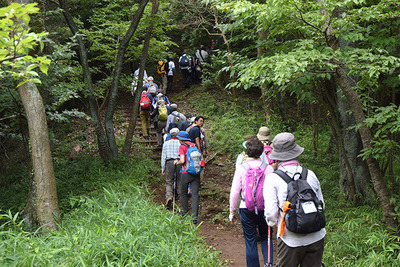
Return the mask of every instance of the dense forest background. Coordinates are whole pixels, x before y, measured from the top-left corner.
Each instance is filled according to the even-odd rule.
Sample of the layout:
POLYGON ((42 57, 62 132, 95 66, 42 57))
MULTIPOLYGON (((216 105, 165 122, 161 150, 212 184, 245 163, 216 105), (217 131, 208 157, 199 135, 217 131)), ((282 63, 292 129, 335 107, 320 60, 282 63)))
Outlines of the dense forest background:
MULTIPOLYGON (((134 72, 140 65, 154 75, 157 61, 172 56, 176 63, 182 53, 194 54, 202 45, 212 52, 203 69, 202 87, 209 92, 201 101, 207 103, 203 113, 220 117, 214 127, 214 145, 220 152, 235 157, 244 136, 264 125, 272 126, 274 134, 279 130, 308 135, 312 161, 328 157, 337 175, 329 175, 331 189, 342 202, 330 208, 339 210, 332 216, 332 228, 349 229, 349 222, 368 229, 363 237, 340 242, 344 247, 356 247, 358 241, 374 246, 363 257, 379 265, 397 263, 400 246, 398 240, 400 181, 399 119, 400 57, 400 2, 390 0, 376 1, 372 0, 260 1, 189 0, 185 1, 140 0, 76 0, 4 1, 0 3, 1 35, 0 60, 1 64, 0 117, 0 166, 2 192, 14 192, 19 198, 2 195, 1 208, 9 219, 30 232, 40 230, 43 234, 59 230, 66 214, 74 209, 76 200, 58 198, 64 189, 56 179, 61 173, 67 177, 77 170, 74 161, 67 161, 73 147, 99 160, 99 169, 126 164, 126 158, 146 153, 133 136, 139 102, 139 93, 133 99, 131 121, 121 135, 120 128, 118 99, 129 94, 134 72), (236 128, 227 136, 218 131, 217 126, 234 125, 241 120, 248 123, 236 128), (374 215, 359 224, 348 217, 364 216, 372 211, 374 215), (371 228, 383 231, 371 238, 371 228), (22 214, 24 224, 18 224, 17 212, 22 214), (85 134, 86 128, 92 128, 92 138, 85 134), (60 166, 69 166, 69 174, 60 166), (347 221, 334 220, 335 215, 347 221), (356 210, 343 210, 347 205, 356 210), (257 113, 256 124, 251 118, 257 113), (256 96, 257 101, 246 101, 256 96), (215 94, 224 96, 219 100, 215 94)), ((136 162, 135 172, 151 172, 143 162, 136 162), (137 170, 140 165, 146 170, 137 170)), ((331 262, 346 264, 344 256, 331 262)))

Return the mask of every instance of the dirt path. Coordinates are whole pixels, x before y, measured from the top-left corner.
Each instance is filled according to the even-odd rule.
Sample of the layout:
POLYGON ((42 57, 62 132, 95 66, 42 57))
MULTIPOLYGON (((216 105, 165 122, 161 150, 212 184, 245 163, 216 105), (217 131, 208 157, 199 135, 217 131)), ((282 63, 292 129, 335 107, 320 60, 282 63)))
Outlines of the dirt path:
MULTIPOLYGON (((229 193, 234 169, 226 163, 226 157, 218 155, 214 155, 208 162, 205 169, 205 176, 203 181, 201 181, 200 196, 199 225, 200 231, 205 240, 208 245, 213 247, 220 252, 220 259, 224 262, 223 266, 246 266, 245 247, 239 216, 235 216, 235 222, 233 225, 228 222, 229 202, 229 193)), ((193 111, 191 106, 189 105, 190 101, 175 101, 175 99, 183 99, 179 95, 188 95, 188 91, 182 92, 179 87, 168 95, 172 103, 178 104, 178 111, 184 114, 189 113, 195 115, 200 115, 193 111)), ((154 196, 154 201, 164 206, 165 200, 165 183, 153 184, 154 196)), ((161 150, 156 150, 156 145, 152 143, 154 150, 153 155, 158 167, 161 154, 161 150)), ((260 266, 263 266, 261 249, 259 244, 260 266)), ((207 120, 204 126, 207 132, 207 120)), ((212 147, 209 154, 213 155, 212 147)), ((135 128, 140 132, 140 127, 135 128)), ((155 135, 155 131, 150 131, 155 135)), ((150 139, 156 138, 154 136, 150 139)))

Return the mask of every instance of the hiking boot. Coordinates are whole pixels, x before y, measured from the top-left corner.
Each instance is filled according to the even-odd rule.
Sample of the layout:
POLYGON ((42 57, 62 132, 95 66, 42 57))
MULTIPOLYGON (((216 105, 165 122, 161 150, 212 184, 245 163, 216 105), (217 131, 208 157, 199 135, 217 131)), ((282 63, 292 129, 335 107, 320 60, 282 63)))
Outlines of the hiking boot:
POLYGON ((166 202, 165 207, 166 205, 167 209, 171 209, 172 207, 173 201, 172 197, 169 197, 166 202))

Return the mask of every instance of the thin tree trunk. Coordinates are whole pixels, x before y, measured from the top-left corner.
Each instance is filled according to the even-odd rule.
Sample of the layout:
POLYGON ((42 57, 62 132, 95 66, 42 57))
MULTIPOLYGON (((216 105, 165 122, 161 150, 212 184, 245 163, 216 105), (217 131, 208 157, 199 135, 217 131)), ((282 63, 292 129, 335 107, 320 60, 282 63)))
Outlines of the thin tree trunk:
POLYGON ((318 140, 319 136, 318 127, 318 117, 319 119, 317 105, 310 103, 311 110, 310 108, 312 121, 313 137, 313 143, 314 157, 316 158, 318 155, 318 140))
MULTIPOLYGON (((134 131, 138 115, 140 98, 142 92, 143 78, 148 51, 149 49, 150 41, 153 29, 153 21, 151 20, 150 24, 147 29, 144 42, 140 63, 139 75, 137 88, 134 96, 134 100, 133 104, 132 113, 128 127, 127 133, 125 139, 123 150, 123 154, 126 156, 129 156, 131 148, 134 131)), ((154 17, 158 11, 159 4, 159 0, 152 0, 152 7, 151 16, 154 17)))
MULTIPOLYGON (((365 117, 360 100, 357 94, 353 89, 348 79, 347 74, 343 68, 340 65, 334 78, 342 90, 349 104, 357 124, 361 124, 359 131, 364 150, 371 147, 372 134, 370 129, 364 125, 365 117)), ((394 207, 390 200, 390 195, 377 161, 372 156, 368 156, 366 159, 367 164, 374 187, 382 207, 383 217, 383 221, 389 226, 395 229, 398 227, 398 222, 394 215, 395 213, 394 207)))
MULTIPOLYGON (((118 157, 118 149, 114 133, 113 121, 113 117, 116 103, 118 95, 119 87, 118 87, 123 65, 124 57, 129 42, 136 30, 142 17, 145 8, 149 0, 142 0, 135 14, 132 19, 131 24, 128 30, 122 40, 119 47, 116 62, 113 73, 112 85, 110 99, 108 103, 106 115, 105 120, 105 129, 109 146, 111 150, 114 157, 118 157)), ((152 18, 154 18, 154 14, 152 12, 152 18)), ((151 20, 151 25, 153 25, 153 21, 151 20)))
MULTIPOLYGON (((28 124, 29 134, 32 154, 31 152, 34 181, 36 188, 36 207, 39 224, 42 228, 42 232, 46 233, 57 230, 57 222, 59 219, 59 211, 55 177, 50 146, 46 116, 43 100, 35 83, 31 82, 26 82, 18 88, 18 92, 24 107, 28 124)), ((9 5, 14 2, 23 5, 29 4, 30 0, 8 0, 9 5)))
POLYGON ((82 36, 79 32, 79 29, 68 11, 67 5, 65 0, 59 0, 60 7, 62 8, 64 17, 72 33, 76 35, 79 47, 79 52, 81 65, 85 80, 89 90, 89 97, 88 95, 90 113, 93 121, 100 153, 101 156, 104 160, 109 161, 113 159, 113 155, 107 141, 105 133, 98 113, 98 105, 96 99, 94 95, 94 90, 92 81, 91 74, 88 63, 87 54, 87 50, 83 40, 82 36))
POLYGON ((36 86, 33 82, 28 82, 19 87, 18 91, 25 109, 28 122, 29 133, 32 152, 32 162, 34 173, 36 189, 36 206, 38 219, 44 233, 46 233, 57 229, 57 222, 59 219, 59 211, 56 186, 55 177, 51 153, 45 110, 41 96, 36 86))

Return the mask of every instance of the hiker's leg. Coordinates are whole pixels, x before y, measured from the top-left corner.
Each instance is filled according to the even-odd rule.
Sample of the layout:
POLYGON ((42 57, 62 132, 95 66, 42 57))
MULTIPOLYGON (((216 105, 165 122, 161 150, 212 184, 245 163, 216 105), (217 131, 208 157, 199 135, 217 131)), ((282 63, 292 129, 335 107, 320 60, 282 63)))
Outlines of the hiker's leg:
POLYGON ((306 247, 306 251, 304 257, 301 262, 300 266, 303 267, 308 267, 321 266, 321 264, 324 248, 324 238, 320 240, 307 246, 306 247))
POLYGON ((158 121, 156 130, 157 138, 157 142, 158 146, 161 146, 163 143, 163 136, 162 131, 164 127, 165 129, 166 125, 166 121, 158 121))
POLYGON ((181 215, 186 215, 188 211, 188 199, 187 190, 190 179, 189 174, 185 173, 186 174, 181 174, 181 192, 180 196, 181 206, 181 215))
POLYGON ((272 263, 273 261, 273 247, 272 242, 268 243, 269 240, 268 229, 269 228, 264 217, 264 210, 257 215, 257 222, 260 239, 261 245, 261 249, 263 256, 264 264, 267 263, 272 263))
POLYGON ((278 248, 277 253, 277 261, 276 266, 283 267, 298 267, 304 254, 306 250, 304 246, 298 247, 290 247, 285 244, 280 237, 279 239, 278 237, 277 244, 278 248))
POLYGON ((191 175, 192 177, 191 185, 192 193, 192 214, 191 212, 192 218, 193 220, 197 220, 198 216, 199 202, 199 195, 200 179, 200 175, 191 175))
POLYGON ((247 267, 259 267, 259 259, 257 247, 257 226, 254 221, 254 214, 246 208, 241 208, 243 209, 239 209, 241 222, 245 241, 246 251, 246 259, 247 267))
POLYGON ((171 76, 167 76, 167 82, 168 80, 167 85, 167 93, 171 92, 173 83, 173 75, 169 75, 171 76))
POLYGON ((168 200, 168 198, 172 198, 173 196, 173 189, 174 171, 175 169, 174 160, 168 160, 165 165, 165 173, 166 191, 166 200, 168 200))
POLYGON ((177 165, 176 168, 176 184, 177 200, 181 199, 180 198, 181 192, 181 175, 180 173, 181 165, 177 165))

